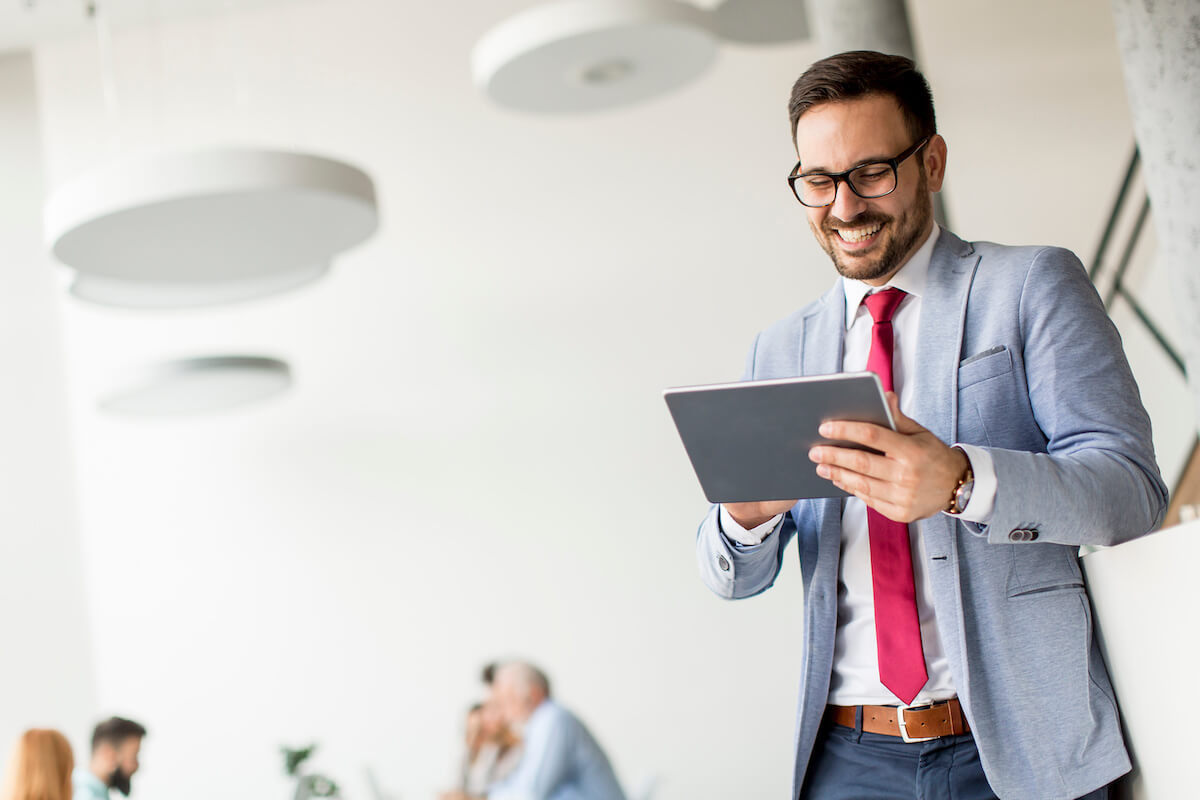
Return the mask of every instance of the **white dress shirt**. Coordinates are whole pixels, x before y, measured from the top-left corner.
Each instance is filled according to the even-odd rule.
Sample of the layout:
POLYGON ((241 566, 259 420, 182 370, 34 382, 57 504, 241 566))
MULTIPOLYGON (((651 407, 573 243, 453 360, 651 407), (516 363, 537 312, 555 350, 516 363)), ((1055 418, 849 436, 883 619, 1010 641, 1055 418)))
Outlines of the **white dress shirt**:
MULTIPOLYGON (((879 681, 868 529, 865 503, 851 496, 843 501, 842 546, 839 568, 838 611, 833 672, 828 702, 838 705, 895 705, 900 701, 879 681)), ((846 328, 842 368, 847 372, 865 371, 871 344, 873 321, 862 300, 866 295, 892 286, 907 292, 892 319, 894 333, 893 382, 903 414, 911 416, 922 385, 916 361, 921 303, 933 250, 941 230, 935 225, 924 243, 885 287, 875 287, 843 277, 842 281, 846 304, 846 328)), ((956 693, 935 621, 931 585, 924 566, 928 555, 915 525, 910 526, 916 596, 928 681, 913 702, 915 706, 953 697, 956 693)), ((975 479, 972 496, 960 518, 977 523, 988 523, 994 507, 997 480, 990 455, 981 448, 959 443, 971 463, 975 479)), ((780 525, 782 514, 747 532, 721 507, 720 522, 723 533, 735 543, 745 546, 758 545, 780 525)))

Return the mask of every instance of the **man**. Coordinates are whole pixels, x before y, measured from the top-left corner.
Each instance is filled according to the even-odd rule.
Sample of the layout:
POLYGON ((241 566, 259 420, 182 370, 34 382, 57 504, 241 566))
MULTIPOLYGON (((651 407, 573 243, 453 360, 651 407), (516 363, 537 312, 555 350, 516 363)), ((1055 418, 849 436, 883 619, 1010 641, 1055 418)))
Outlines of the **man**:
MULTIPOLYGON (((713 508, 698 530, 697 557, 705 583, 723 598, 746 598, 768 589, 780 572, 785 544, 797 538, 805 593, 805 645, 792 795, 821 800, 911 797, 1061 800, 1107 797, 1105 786, 1129 769, 1113 693, 1092 631, 1091 612, 1076 554, 1081 544, 1111 545, 1143 535, 1161 522, 1167 495, 1155 463, 1148 420, 1116 332, 1077 258, 1065 249, 965 242, 933 223, 931 194, 942 186, 947 157, 927 83, 907 58, 853 51, 816 62, 795 83, 789 108, 799 162, 789 178, 815 237, 842 277, 823 297, 758 335, 744 377, 762 379, 871 369, 886 387, 897 430, 839 420, 821 426, 823 437, 873 447, 880 455, 829 445, 811 449, 817 472, 853 496, 849 498, 730 504, 713 508)), ((1030 191, 1064 192, 1064 186, 1040 183, 1030 191)))
MULTIPOLYGON (((605 754, 585 726, 572 714, 550 699, 549 681, 541 671, 526 663, 515 662, 500 665, 494 673, 492 701, 509 727, 519 734, 523 742, 522 756, 514 771, 507 777, 490 787, 486 795, 487 800, 626 800, 605 754)), ((443 796, 442 800, 469 800, 469 796, 457 793, 443 796)))
POLYGON ((109 800, 109 789, 114 789, 127 797, 131 791, 131 779, 139 767, 139 754, 142 740, 147 731, 142 725, 127 719, 113 717, 97 725, 93 731, 90 762, 87 768, 76 769, 73 780, 75 800, 109 800))

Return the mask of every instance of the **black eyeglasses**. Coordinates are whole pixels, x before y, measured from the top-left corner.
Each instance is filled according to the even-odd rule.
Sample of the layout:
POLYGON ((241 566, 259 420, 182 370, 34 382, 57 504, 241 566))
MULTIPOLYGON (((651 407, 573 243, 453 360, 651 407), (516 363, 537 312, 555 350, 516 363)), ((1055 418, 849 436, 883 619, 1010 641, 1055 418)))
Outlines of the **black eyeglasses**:
POLYGON ((840 173, 827 173, 817 172, 806 175, 800 173, 802 163, 798 161, 788 178, 788 183, 799 202, 807 207, 816 208, 828 206, 835 202, 838 184, 844 181, 857 196, 866 199, 882 197, 894 191, 898 184, 897 168, 900 164, 919 150, 930 140, 927 136, 893 158, 885 161, 866 163, 840 173))

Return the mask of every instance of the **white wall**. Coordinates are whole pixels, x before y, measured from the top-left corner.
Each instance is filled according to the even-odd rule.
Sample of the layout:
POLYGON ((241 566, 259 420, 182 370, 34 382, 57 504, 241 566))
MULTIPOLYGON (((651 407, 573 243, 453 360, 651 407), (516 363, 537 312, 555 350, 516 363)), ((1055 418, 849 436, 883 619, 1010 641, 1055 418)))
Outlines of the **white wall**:
POLYGON ((29 54, 0 54, 0 298, 0 364, 4 365, 5 387, 0 393, 0 634, 4 654, 0 661, 0 770, 20 732, 34 726, 60 728, 73 740, 79 758, 95 708, 90 632, 86 612, 76 499, 76 478, 68 411, 58 286, 40 243, 40 206, 43 189, 33 59, 29 54))
MULTIPOLYGON (((736 377, 753 331, 824 291, 832 276, 782 178, 792 164, 785 109, 789 85, 813 56, 808 47, 728 48, 704 80, 652 104, 604 115, 541 119, 496 110, 470 86, 466 54, 484 29, 528 2, 467 2, 448 8, 359 0, 313 3, 118 33, 113 39, 120 104, 114 116, 103 106, 96 50, 90 39, 55 43, 36 52, 46 171, 53 185, 116 152, 234 141, 308 149, 352 159, 378 180, 384 222, 377 238, 345 258, 324 284, 262 303, 183 315, 125 314, 71 304, 66 315, 83 481, 81 491, 100 705, 145 721, 151 728, 137 798, 286 797, 276 746, 320 740, 322 766, 362 798, 364 763, 405 798, 426 796, 446 782, 461 711, 475 695, 478 666, 499 655, 527 654, 550 670, 562 699, 592 725, 627 783, 659 773, 662 798, 780 797, 789 783, 802 597, 792 555, 780 583, 767 595, 735 605, 712 598, 696 579, 691 540, 705 506, 659 396, 662 387, 736 377), (299 386, 281 401, 210 419, 146 422, 100 416, 93 397, 117 369, 159 356, 224 351, 268 352, 292 359, 299 386)), ((1091 3, 963 4, 927 1, 911 5, 950 151, 949 212, 966 237, 1062 244, 1090 254, 1132 140, 1108 9, 1091 3), (1068 196, 1028 177, 1060 170, 1066 157, 1102 164, 1089 187, 1068 196)))

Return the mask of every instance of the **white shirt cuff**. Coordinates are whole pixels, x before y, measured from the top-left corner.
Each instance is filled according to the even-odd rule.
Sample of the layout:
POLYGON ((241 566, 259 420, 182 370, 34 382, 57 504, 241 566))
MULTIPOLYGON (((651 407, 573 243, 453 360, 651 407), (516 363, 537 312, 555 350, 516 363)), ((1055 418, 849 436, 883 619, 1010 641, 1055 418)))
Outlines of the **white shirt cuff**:
POLYGON ((994 510, 997 488, 997 479, 991 454, 984 448, 972 445, 958 443, 953 446, 960 448, 968 457, 974 477, 974 483, 968 504, 961 514, 949 516, 979 524, 987 524, 990 520, 994 510))
POLYGON ((722 532, 726 537, 740 545, 747 546, 759 545, 778 525, 782 519, 782 514, 776 515, 769 520, 750 530, 742 528, 722 504, 719 514, 719 522, 722 532))

